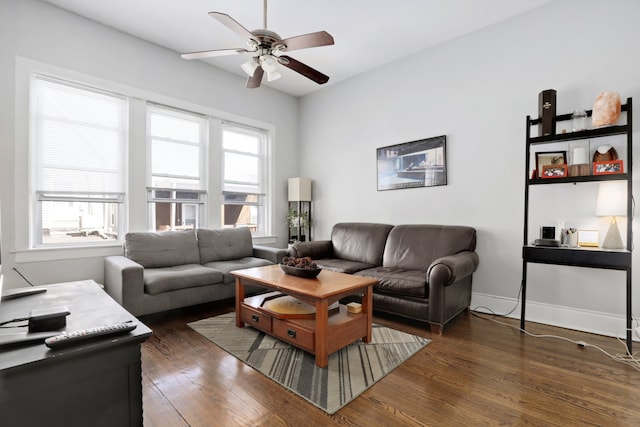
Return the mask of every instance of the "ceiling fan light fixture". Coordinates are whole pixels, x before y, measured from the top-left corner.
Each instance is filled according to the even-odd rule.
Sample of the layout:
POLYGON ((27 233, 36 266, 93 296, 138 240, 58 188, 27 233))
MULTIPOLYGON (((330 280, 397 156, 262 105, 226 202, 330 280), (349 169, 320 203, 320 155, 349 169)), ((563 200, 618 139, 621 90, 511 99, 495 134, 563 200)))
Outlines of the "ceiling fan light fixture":
POLYGON ((265 72, 270 73, 277 72, 277 63, 275 59, 269 55, 263 55, 260 57, 262 68, 263 68, 265 72))
POLYGON ((241 65, 241 67, 245 72, 248 76, 253 77, 254 74, 258 66, 258 64, 255 58, 251 57, 251 58, 241 65))

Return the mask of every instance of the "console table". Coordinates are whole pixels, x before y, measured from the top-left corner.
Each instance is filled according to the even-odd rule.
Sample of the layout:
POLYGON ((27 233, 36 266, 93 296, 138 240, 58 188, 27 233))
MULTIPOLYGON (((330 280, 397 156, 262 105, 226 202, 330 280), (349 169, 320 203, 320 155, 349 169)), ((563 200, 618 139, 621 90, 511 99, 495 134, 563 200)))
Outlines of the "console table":
MULTIPOLYGON (((128 334, 99 338, 52 351, 42 343, 12 348, 0 349, 0 425, 39 426, 142 426, 141 344, 151 335, 151 330, 139 321, 107 295, 100 286, 92 280, 47 285, 47 292, 2 302, 0 306, 0 322, 27 316, 32 309, 60 306, 67 306, 70 312, 66 319, 66 327, 60 331, 71 331, 128 321, 137 322, 137 328, 128 334)), ((26 332, 26 328, 2 328, 0 333, 26 332)))

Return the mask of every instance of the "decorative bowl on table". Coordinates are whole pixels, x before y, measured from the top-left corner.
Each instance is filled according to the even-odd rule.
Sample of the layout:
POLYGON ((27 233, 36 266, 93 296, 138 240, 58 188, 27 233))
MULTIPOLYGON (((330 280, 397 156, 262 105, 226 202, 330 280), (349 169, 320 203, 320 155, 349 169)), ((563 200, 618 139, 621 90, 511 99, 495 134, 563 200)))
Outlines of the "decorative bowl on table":
POLYGON ((282 271, 286 274, 304 278, 314 278, 318 276, 322 269, 315 264, 309 257, 297 258, 289 257, 285 257, 279 265, 282 271))

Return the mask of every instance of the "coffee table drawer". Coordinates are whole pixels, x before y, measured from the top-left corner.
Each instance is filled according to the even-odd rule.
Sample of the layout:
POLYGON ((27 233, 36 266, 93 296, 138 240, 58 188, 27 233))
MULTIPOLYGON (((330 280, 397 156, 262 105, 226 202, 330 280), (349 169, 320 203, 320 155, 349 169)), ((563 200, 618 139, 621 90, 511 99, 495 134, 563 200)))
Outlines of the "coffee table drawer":
POLYGON ((241 308, 241 320, 248 325, 261 330, 268 333, 272 333, 272 320, 270 316, 266 315, 259 311, 243 305, 241 308))
POLYGON ((282 340, 309 351, 313 353, 315 350, 315 336, 314 332, 282 320, 273 318, 272 321, 272 334, 282 340))

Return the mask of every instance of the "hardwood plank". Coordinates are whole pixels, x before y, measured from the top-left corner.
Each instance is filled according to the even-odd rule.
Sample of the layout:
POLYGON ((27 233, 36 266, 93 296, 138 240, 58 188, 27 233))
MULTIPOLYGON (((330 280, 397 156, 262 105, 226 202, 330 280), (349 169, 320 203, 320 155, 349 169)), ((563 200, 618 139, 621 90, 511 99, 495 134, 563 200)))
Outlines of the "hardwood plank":
MULTIPOLYGON (((388 317, 375 316, 373 322, 433 339, 430 344, 334 415, 330 416, 239 361, 185 325, 190 322, 234 310, 234 301, 230 300, 141 318, 155 333, 142 347, 145 426, 290 426, 307 425, 340 426, 393 425, 412 426, 443 425, 539 425, 543 426, 600 425, 636 426, 640 419, 640 372, 631 367, 614 361, 596 349, 549 338, 533 338, 513 329, 479 317, 464 314, 448 325, 443 335, 432 335, 424 324, 388 317)), ((612 354, 623 353, 624 347, 616 339, 543 325, 528 323, 528 331, 540 334, 556 335, 598 346, 612 354)), ((518 327, 518 319, 499 319, 504 323, 518 327)))

